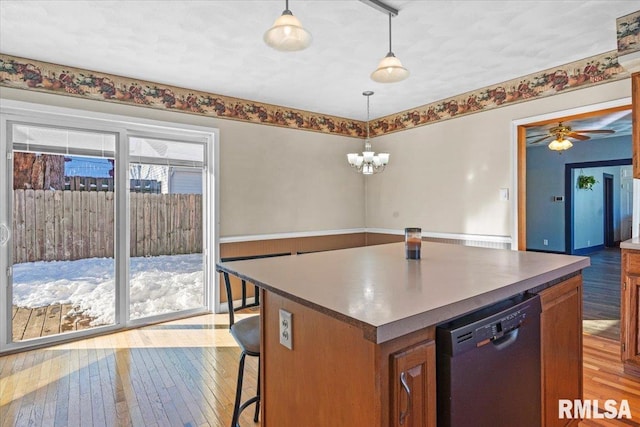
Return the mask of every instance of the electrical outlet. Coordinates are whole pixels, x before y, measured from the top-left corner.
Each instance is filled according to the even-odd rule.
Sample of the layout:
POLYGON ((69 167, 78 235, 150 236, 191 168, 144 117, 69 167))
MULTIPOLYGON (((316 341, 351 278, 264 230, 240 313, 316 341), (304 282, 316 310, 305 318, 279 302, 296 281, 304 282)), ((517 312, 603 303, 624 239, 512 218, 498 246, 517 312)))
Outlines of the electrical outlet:
POLYGON ((546 239, 543 240, 543 245, 546 246, 548 246, 548 240, 546 239))
POLYGON ((279 313, 279 318, 280 344, 292 350, 292 314, 280 308, 279 313))

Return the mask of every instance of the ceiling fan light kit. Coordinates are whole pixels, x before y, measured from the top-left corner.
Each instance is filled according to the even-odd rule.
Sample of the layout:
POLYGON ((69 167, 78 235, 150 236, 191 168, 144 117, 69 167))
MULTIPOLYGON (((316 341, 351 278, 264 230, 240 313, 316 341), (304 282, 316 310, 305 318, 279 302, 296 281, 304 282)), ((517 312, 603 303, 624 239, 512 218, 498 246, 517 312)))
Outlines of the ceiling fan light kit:
POLYGON ((561 137, 558 137, 558 138, 551 142, 548 146, 549 149, 555 151, 563 151, 568 149, 572 147, 573 145, 570 141, 561 137))
POLYGON ((311 44, 312 38, 311 34, 304 28, 300 22, 292 13, 288 7, 288 0, 286 0, 286 4, 285 9, 280 17, 278 17, 271 28, 264 33, 263 40, 269 46, 280 51, 296 51, 303 50, 311 44))

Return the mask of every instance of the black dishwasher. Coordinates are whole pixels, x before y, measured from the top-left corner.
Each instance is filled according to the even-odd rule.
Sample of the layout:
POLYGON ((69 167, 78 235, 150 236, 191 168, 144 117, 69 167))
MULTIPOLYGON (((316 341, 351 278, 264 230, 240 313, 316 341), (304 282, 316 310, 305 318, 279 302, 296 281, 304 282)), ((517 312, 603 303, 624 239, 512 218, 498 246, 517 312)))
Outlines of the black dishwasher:
POLYGON ((437 415, 439 427, 524 427, 541 425, 540 329, 540 300, 537 295, 521 294, 438 326, 436 336, 437 362, 437 415))

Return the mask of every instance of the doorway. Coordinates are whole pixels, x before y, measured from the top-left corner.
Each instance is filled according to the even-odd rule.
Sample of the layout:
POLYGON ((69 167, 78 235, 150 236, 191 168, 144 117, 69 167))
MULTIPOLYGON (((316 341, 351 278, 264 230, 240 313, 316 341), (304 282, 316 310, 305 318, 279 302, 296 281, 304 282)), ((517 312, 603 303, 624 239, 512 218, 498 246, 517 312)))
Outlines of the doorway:
MULTIPOLYGON (((570 207, 575 203, 576 181, 582 167, 584 173, 592 175, 600 184, 600 190, 581 190, 580 197, 588 195, 591 202, 600 204, 601 215, 592 221, 602 235, 602 246, 605 247, 605 212, 608 198, 602 187, 613 176, 613 217, 618 218, 618 222, 614 221, 614 241, 623 241, 631 238, 633 187, 632 171, 629 160, 632 156, 631 136, 624 132, 616 131, 616 135, 624 134, 628 140, 626 148, 615 147, 622 143, 612 138, 601 142, 599 150, 598 144, 583 140, 574 141, 573 147, 563 152, 551 152, 543 142, 533 148, 527 148, 527 131, 533 126, 557 126, 560 120, 565 124, 573 119, 588 118, 600 120, 605 129, 613 129, 609 124, 613 114, 621 115, 631 110, 630 98, 600 105, 601 109, 597 111, 589 111, 590 107, 572 110, 562 117, 552 114, 521 122, 517 128, 517 181, 518 185, 517 220, 514 226, 517 233, 517 249, 565 253, 568 248, 575 248, 576 237, 575 222, 572 227, 564 227, 572 221, 574 209, 570 207), (598 163, 589 166, 588 162, 601 162, 607 160, 622 160, 619 171, 598 170, 591 173, 586 167, 591 166, 600 167, 598 163), (531 223, 543 224, 548 227, 543 235, 527 229, 531 223), (548 166, 555 165, 552 169, 531 167, 535 160, 548 166), (593 144, 593 153, 585 153, 586 144, 593 144), (565 164, 574 164, 575 168, 566 168, 565 164), (531 189, 543 190, 537 193, 531 189)), ((606 248, 590 254, 591 267, 583 271, 583 332, 611 339, 620 339, 620 249, 606 248)), ((596 246, 595 239, 582 234, 577 237, 581 241, 578 250, 596 246)))
POLYGON ((607 247, 617 247, 625 234, 622 229, 632 216, 631 203, 625 203, 622 197, 622 183, 631 173, 632 158, 574 163, 565 163, 564 190, 565 197, 564 228, 565 243, 564 254, 586 255, 607 247), (580 184, 591 179, 592 185, 580 184), (582 178, 588 179, 583 182, 582 178))

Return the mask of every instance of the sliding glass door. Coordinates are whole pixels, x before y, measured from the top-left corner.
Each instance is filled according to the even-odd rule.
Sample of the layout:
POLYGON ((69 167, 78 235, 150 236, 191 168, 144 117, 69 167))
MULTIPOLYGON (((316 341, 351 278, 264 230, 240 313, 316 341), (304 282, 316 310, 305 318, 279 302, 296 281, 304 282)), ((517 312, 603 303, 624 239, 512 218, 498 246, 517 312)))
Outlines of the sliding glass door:
POLYGON ((115 324, 115 266, 114 249, 115 211, 114 196, 117 186, 114 181, 116 134, 25 123, 9 123, 8 135, 11 146, 12 168, 9 183, 11 194, 11 267, 12 271, 11 302, 11 334, 14 342, 115 324))
POLYGON ((205 180, 205 148, 203 144, 138 137, 130 137, 129 142, 130 161, 129 165, 130 187, 129 197, 130 215, 130 316, 132 320, 174 312, 202 308, 205 302, 204 283, 205 262, 203 256, 203 184, 205 180))
POLYGON ((26 347, 66 338, 205 312, 212 306, 211 282, 214 275, 207 260, 208 248, 213 242, 212 222, 213 190, 211 170, 213 134, 172 128, 74 119, 69 126, 53 119, 18 115, 2 119, 0 147, 8 159, 0 165, 0 277, 8 286, 0 287, 1 307, 0 349, 26 347))

